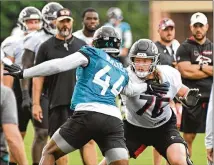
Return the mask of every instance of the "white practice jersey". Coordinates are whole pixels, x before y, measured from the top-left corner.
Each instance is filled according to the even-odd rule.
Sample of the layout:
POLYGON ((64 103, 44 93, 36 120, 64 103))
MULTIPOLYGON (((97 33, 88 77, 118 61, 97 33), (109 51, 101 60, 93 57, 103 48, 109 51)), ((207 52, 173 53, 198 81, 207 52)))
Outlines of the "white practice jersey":
POLYGON ((83 34, 83 30, 79 30, 75 32, 74 31, 73 36, 75 36, 77 38, 82 40, 86 42, 88 46, 89 45, 92 45, 93 37, 87 37, 83 34))
MULTIPOLYGON (((167 82, 167 80, 170 84, 170 87, 168 93, 161 98, 159 98, 155 96, 143 93, 139 96, 131 97, 126 97, 126 106, 127 108, 126 113, 126 117, 128 121, 132 124, 140 127, 149 128, 155 128, 160 126, 167 122, 170 118, 172 114, 172 112, 169 103, 175 96, 179 90, 182 86, 182 82, 180 73, 175 69, 170 66, 166 65, 159 65, 158 64, 157 69, 161 77, 161 81, 163 82, 167 82)), ((142 83, 144 81, 140 79, 136 76, 136 75, 131 69, 129 66, 128 70, 130 81, 142 83)))
POLYGON ((1 52, 4 53, 4 56, 8 56, 13 57, 15 61, 14 63, 20 66, 21 66, 21 62, 24 49, 23 48, 23 41, 25 37, 24 35, 22 36, 16 35, 18 36, 13 35, 8 37, 2 42, 1 47, 1 52))
POLYGON ((25 39, 24 42, 24 49, 27 49, 35 53, 36 56, 37 54, 37 53, 41 44, 47 40, 51 37, 53 36, 53 35, 46 33, 43 29, 41 30, 30 33, 25 39))

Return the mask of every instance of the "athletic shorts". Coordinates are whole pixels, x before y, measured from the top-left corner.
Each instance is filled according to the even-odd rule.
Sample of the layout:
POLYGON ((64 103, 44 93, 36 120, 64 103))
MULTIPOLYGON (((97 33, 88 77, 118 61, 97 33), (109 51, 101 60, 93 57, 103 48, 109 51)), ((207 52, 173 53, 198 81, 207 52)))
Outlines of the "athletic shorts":
POLYGON ((181 124, 180 131, 186 133, 205 133, 206 124, 206 120, 208 105, 208 101, 205 102, 201 101, 200 100, 196 106, 190 109, 190 108, 183 107, 182 115, 182 119, 181 124))
POLYGON ((147 147, 148 146, 153 146, 166 160, 167 158, 166 153, 169 146, 174 143, 182 143, 186 145, 185 141, 183 139, 180 135, 179 131, 177 130, 176 123, 176 118, 174 113, 172 113, 172 116, 168 122, 161 126, 157 128, 153 128, 151 129, 139 127, 135 126, 131 124, 126 120, 124 120, 124 127, 126 143, 131 158, 137 158, 147 147))
POLYGON ((92 139, 97 143, 104 157, 105 152, 111 149, 116 148, 126 148, 124 136, 123 122, 119 119, 115 117, 107 115, 100 113, 88 111, 75 111, 73 115, 66 122, 61 128, 59 132, 59 133, 66 142, 73 147, 77 149, 79 149, 82 147, 92 139))
POLYGON ((43 116, 42 123, 38 122, 38 121, 33 119, 32 114, 32 112, 28 110, 23 110, 22 107, 22 94, 20 84, 18 79, 14 79, 14 83, 13 88, 15 95, 17 103, 18 114, 19 128, 20 132, 26 132, 27 128, 27 127, 29 120, 32 120, 34 127, 45 129, 48 129, 48 99, 46 95, 42 94, 40 101, 41 106, 43 111, 43 116))
POLYGON ((65 123, 70 116, 72 116, 74 111, 70 109, 70 106, 68 105, 66 106, 58 106, 53 108, 49 110, 49 114, 48 118, 50 119, 48 121, 49 125, 48 130, 48 134, 51 138, 52 136, 58 129, 61 126, 65 123))

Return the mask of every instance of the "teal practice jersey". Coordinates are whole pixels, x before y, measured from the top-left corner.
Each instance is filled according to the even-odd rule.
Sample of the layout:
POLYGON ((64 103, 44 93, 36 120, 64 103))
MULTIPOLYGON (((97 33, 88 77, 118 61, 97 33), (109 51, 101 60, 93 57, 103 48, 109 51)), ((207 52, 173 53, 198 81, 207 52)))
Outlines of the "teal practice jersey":
POLYGON ((70 108, 74 110, 77 105, 83 103, 98 103, 108 105, 116 106, 115 99, 116 97, 121 91, 128 83, 129 77, 128 79, 128 74, 126 70, 118 60, 110 56, 105 52, 103 50, 88 46, 83 46, 79 51, 89 59, 89 64, 85 67, 81 67, 77 68, 77 81, 72 98, 72 103, 70 108))

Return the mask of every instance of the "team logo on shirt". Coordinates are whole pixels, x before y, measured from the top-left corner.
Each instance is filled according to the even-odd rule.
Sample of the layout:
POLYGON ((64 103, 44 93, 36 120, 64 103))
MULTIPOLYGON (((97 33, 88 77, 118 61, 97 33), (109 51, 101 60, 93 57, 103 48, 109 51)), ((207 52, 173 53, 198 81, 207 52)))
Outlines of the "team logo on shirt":
POLYGON ((199 56, 201 54, 196 50, 194 50, 194 56, 199 56))
POLYGON ((196 60, 199 64, 207 65, 213 61, 209 58, 205 56, 199 55, 196 60))

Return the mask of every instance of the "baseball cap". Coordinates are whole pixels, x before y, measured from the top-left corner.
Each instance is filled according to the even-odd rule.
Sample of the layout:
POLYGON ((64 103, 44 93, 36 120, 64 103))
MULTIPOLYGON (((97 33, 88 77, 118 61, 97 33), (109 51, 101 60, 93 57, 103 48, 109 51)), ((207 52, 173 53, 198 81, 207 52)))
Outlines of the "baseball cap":
POLYGON ((57 21, 62 21, 60 20, 68 19, 73 20, 71 11, 68 9, 66 8, 64 8, 57 11, 57 21))
POLYGON ((206 25, 208 23, 207 18, 203 13, 197 12, 198 13, 194 13, 191 17, 190 22, 191 25, 197 24, 195 23, 200 23, 204 25, 206 25))
POLYGON ((170 27, 175 27, 175 24, 173 20, 168 18, 164 18, 160 21, 159 25, 159 29, 163 30, 166 29, 166 28, 172 26, 170 27))

